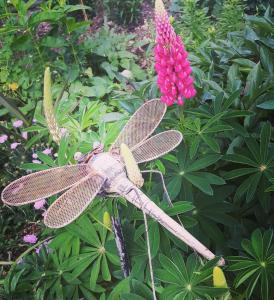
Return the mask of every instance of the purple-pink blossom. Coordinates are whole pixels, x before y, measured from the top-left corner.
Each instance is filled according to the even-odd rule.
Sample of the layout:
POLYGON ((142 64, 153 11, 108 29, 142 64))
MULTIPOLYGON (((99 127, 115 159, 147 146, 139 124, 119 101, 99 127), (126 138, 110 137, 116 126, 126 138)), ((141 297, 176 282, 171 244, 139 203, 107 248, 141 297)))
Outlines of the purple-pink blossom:
POLYGON ((10 147, 12 150, 16 149, 18 146, 19 145, 22 143, 15 142, 11 144, 10 147))
POLYGON ((41 199, 37 201, 34 203, 34 207, 37 211, 38 210, 44 209, 45 203, 46 205, 46 200, 45 199, 41 199))
POLYGON ((23 123, 23 121, 21 120, 17 120, 13 122, 13 127, 17 128, 22 127, 23 123))
POLYGON ((28 136, 28 132, 22 132, 21 137, 22 135, 23 139, 27 140, 28 136))
POLYGON ((0 136, 0 144, 4 143, 8 140, 8 136, 5 134, 4 134, 0 136))
POLYGON ((169 105, 176 103, 179 105, 184 105, 184 99, 190 98, 196 96, 196 91, 193 84, 193 79, 190 75, 192 71, 190 64, 187 58, 188 54, 184 47, 183 43, 180 37, 176 35, 175 31, 170 23, 168 15, 161 0, 156 0, 155 5, 156 40, 155 55, 155 68, 158 75, 157 83, 162 94, 161 101, 169 105))
POLYGON ((45 154, 47 155, 50 155, 52 153, 52 149, 50 148, 46 148, 46 149, 41 152, 45 154))
POLYGON ((41 161, 36 159, 34 159, 33 158, 32 163, 38 164, 41 164, 41 161))
POLYGON ((32 244, 35 244, 36 243, 38 239, 37 239, 36 235, 32 234, 28 234, 23 237, 24 242, 32 244))
POLYGON ((38 157, 39 156, 35 153, 33 153, 32 156, 32 158, 37 159, 38 157))
POLYGON ((68 135, 68 130, 66 128, 62 127, 61 129, 60 127, 60 132, 62 137, 64 137, 68 135))

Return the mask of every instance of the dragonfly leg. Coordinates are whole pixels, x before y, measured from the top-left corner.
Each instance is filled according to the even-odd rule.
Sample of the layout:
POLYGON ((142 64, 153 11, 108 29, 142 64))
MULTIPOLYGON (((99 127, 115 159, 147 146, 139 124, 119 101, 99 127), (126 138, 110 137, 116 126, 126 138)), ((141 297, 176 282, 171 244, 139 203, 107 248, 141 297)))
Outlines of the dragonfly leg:
POLYGON ((143 173, 155 173, 160 175, 161 179, 164 192, 166 199, 170 207, 174 206, 173 205, 168 192, 166 186, 164 179, 163 174, 161 171, 157 170, 150 169, 152 170, 144 170, 140 172, 143 173))
POLYGON ((130 268, 130 263, 127 251, 126 252, 126 247, 124 238, 122 230, 122 227, 119 215, 116 217, 111 217, 111 219, 113 231, 115 238, 116 245, 120 259, 121 264, 121 268, 125 278, 129 276, 131 267, 130 268))

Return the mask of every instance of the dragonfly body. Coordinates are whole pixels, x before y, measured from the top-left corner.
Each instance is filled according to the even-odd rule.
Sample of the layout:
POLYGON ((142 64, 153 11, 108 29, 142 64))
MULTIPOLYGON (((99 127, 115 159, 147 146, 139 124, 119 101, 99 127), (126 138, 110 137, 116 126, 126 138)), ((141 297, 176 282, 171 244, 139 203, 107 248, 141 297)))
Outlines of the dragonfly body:
POLYGON ((101 174, 105 178, 105 182, 101 189, 108 193, 115 193, 124 197, 131 203, 153 218, 173 234, 200 253, 202 253, 207 259, 212 259, 216 256, 196 239, 185 229, 170 217, 162 210, 128 179, 124 165, 122 163, 122 158, 117 155, 113 156, 110 152, 106 152, 95 155, 89 162, 91 168, 101 174))
POLYGON ((105 180, 104 184, 101 188, 106 192, 111 192, 111 188, 114 182, 119 181, 121 177, 122 178, 126 178, 126 172, 124 166, 121 161, 120 156, 116 155, 113 155, 109 152, 105 152, 94 155, 89 161, 88 164, 92 170, 96 171, 103 176, 104 176, 105 180))
MULTIPOLYGON (((49 197, 58 193, 64 192, 48 209, 44 217, 45 225, 52 228, 64 227, 81 215, 98 193, 115 193, 121 196, 153 218, 189 246, 208 259, 212 259, 216 256, 195 238, 189 232, 170 217, 143 193, 130 179, 132 174, 127 174, 123 159, 120 155, 120 150, 125 150, 125 144, 136 164, 150 161, 162 156, 177 147, 182 140, 182 134, 175 130, 164 131, 149 138, 162 119, 167 107, 157 99, 153 99, 144 103, 132 116, 108 151, 104 153, 102 145, 97 147, 82 160, 80 164, 54 168, 24 176, 9 184, 3 191, 1 197, 4 203, 15 206, 32 203, 42 198, 49 197)), ((135 184, 143 183, 142 178, 135 184)), ((224 264, 224 260, 220 259, 219 264, 224 264)))

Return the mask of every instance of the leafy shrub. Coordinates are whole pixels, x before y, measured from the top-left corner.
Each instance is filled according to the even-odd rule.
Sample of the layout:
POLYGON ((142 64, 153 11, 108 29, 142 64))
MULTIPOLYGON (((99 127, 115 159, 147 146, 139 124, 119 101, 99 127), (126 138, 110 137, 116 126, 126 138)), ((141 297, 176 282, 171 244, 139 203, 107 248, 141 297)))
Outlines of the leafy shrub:
POLYGON ((217 18, 217 25, 216 27, 220 36, 226 36, 228 32, 240 31, 243 27, 243 19, 244 7, 242 3, 242 1, 236 0, 225 0, 223 4, 222 8, 217 18))
POLYGON ((206 14, 206 9, 202 8, 198 8, 197 4, 197 0, 189 0, 185 1, 179 1, 179 12, 181 12, 184 17, 180 21, 182 22, 175 23, 175 27, 179 32, 182 36, 185 43, 190 47, 196 48, 201 42, 210 37, 210 32, 208 32, 208 29, 211 28, 211 23, 208 16, 206 14))
POLYGON ((140 9, 141 5, 143 2, 143 0, 104 0, 104 4, 105 8, 107 11, 110 18, 118 22, 118 23, 126 25, 127 24, 131 24, 137 22, 139 18, 140 14, 140 9))
POLYGON ((245 291, 245 296, 249 299, 256 290, 256 286, 260 285, 260 289, 257 288, 258 297, 261 297, 261 299, 270 299, 273 292, 273 286, 271 285, 271 281, 273 277, 274 271, 274 259, 273 252, 274 254, 273 243, 273 233, 271 229, 262 233, 258 228, 257 230, 253 232, 251 236, 251 240, 244 239, 241 244, 244 251, 244 256, 229 257, 232 264, 227 270, 232 271, 238 273, 235 279, 235 287, 239 287, 241 285, 247 285, 247 289, 245 291))

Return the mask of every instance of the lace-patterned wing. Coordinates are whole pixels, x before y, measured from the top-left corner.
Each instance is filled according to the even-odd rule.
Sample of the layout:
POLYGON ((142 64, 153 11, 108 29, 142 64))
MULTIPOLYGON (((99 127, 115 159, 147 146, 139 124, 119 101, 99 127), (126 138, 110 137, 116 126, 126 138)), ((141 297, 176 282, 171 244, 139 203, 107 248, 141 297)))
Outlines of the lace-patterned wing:
POLYGON ((142 144, 138 145, 132 149, 132 153, 137 163, 147 162, 153 160, 166 154, 178 146, 181 142, 183 138, 182 134, 178 131, 174 130, 170 130, 158 134, 144 141, 142 144))
POLYGON ((34 202, 40 199, 49 197, 62 191, 72 186, 83 178, 87 176, 91 171, 87 164, 78 164, 80 165, 65 166, 49 169, 41 171, 28 175, 22 177, 14 181, 7 186, 3 191, 1 197, 3 202, 9 205, 13 206, 17 206, 25 204, 34 202))
POLYGON ((132 116, 127 123, 118 136, 116 140, 111 147, 110 151, 116 148, 120 148, 121 143, 126 144, 131 150, 135 146, 139 144, 152 134, 162 119, 166 111, 166 105, 158 99, 154 99, 144 103, 132 116))
POLYGON ((100 190, 105 181, 104 177, 98 174, 93 174, 83 179, 77 184, 58 198, 49 208, 46 213, 44 218, 44 222, 46 226, 53 228, 59 228, 64 226, 70 223, 74 220, 84 211, 100 190))

